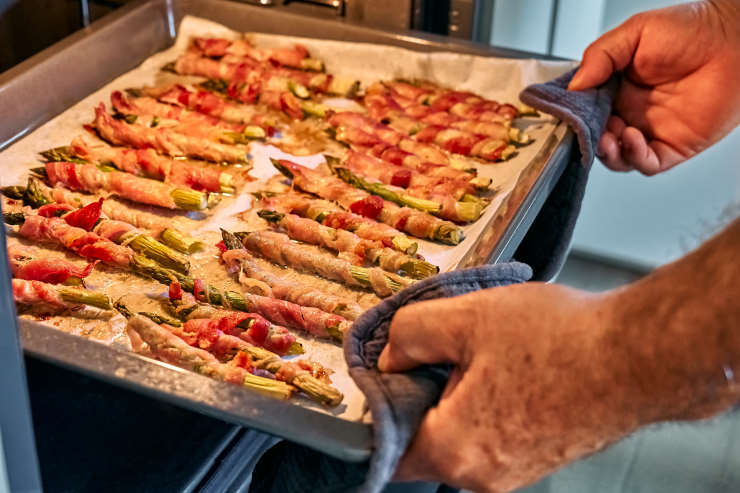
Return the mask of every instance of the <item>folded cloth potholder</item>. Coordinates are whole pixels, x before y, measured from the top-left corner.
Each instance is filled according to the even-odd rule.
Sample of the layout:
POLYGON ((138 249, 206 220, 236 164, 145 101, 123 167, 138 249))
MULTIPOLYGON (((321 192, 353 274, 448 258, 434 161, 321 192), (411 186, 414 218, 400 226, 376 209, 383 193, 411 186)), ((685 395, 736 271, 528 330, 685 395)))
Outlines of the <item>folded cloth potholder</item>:
MULTIPOLYGON (((412 439, 426 411, 436 404, 447 381, 448 369, 441 366, 422 367, 405 373, 383 374, 376 369, 377 359, 387 341, 388 326, 395 312, 405 304, 437 298, 455 296, 476 290, 526 281, 532 276, 532 270, 526 264, 511 262, 446 273, 419 282, 381 303, 360 317, 345 340, 345 355, 351 375, 366 396, 373 417, 374 451, 369 464, 348 464, 300 446, 285 444, 273 458, 261 465, 266 474, 260 474, 260 465, 256 468, 251 492, 333 492, 356 491, 366 493, 379 493, 391 479, 400 458, 412 439)), ((560 269, 567 252, 597 144, 610 112, 618 81, 615 76, 599 89, 570 93, 566 88, 575 70, 546 83, 528 86, 519 97, 524 103, 563 120, 573 129, 578 139, 580 153, 576 151, 514 257, 534 266, 535 278, 549 280, 560 269)))

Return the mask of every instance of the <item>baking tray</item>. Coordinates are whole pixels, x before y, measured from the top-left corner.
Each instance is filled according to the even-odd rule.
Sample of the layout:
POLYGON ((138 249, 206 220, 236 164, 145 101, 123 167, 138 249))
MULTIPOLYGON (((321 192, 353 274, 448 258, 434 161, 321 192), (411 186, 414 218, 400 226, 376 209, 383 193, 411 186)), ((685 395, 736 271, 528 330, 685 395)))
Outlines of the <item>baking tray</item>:
MULTIPOLYGON (((446 51, 487 56, 523 57, 532 55, 512 50, 503 50, 417 33, 388 33, 342 22, 305 17, 278 10, 221 0, 143 0, 127 6, 37 55, 0 76, 0 114, 5 116, 0 124, 0 149, 4 148, 120 75, 137 66, 147 57, 172 45, 181 19, 188 14, 212 20, 235 30, 391 45, 419 51, 446 51)), ((344 460, 359 461, 367 459, 371 450, 371 432, 369 423, 349 421, 289 402, 278 401, 159 362, 75 336, 32 321, 21 320, 20 333, 25 353, 218 418, 271 433, 312 447, 344 460)), ((568 162, 574 137, 569 131, 560 138, 551 137, 521 175, 514 190, 497 212, 497 216, 457 266, 461 267, 505 260, 510 258, 568 162)))

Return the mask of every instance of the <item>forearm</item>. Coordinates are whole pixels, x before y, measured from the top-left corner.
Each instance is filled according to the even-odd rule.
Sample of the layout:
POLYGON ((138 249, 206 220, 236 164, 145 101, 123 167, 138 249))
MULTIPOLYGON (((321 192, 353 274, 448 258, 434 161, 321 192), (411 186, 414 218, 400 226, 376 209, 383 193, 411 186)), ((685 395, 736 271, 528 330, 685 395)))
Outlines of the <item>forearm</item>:
POLYGON ((705 418, 724 410, 740 400, 740 259, 740 219, 736 219, 731 225, 691 254, 656 271, 640 281, 607 295, 610 316, 604 330, 605 356, 615 368, 614 382, 625 412, 634 418, 636 425, 665 420, 705 418))

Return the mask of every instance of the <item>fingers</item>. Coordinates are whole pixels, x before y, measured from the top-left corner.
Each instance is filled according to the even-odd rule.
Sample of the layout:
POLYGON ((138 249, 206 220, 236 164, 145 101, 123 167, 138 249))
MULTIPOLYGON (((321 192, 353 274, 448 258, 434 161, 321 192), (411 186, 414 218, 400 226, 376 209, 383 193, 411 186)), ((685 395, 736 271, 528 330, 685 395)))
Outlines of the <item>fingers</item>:
POLYGON ((617 117, 612 117, 606 131, 602 136, 599 143, 597 154, 606 167, 615 171, 625 172, 635 169, 649 177, 671 168, 685 159, 681 154, 667 144, 658 140, 648 141, 640 130, 634 127, 624 125, 623 121, 617 117), (620 120, 613 123, 612 119, 620 120))
POLYGON ((622 70, 629 65, 640 39, 642 27, 641 16, 634 16, 618 27, 606 33, 590 45, 584 52, 580 68, 574 76, 569 85, 568 89, 577 91, 584 90, 599 86, 608 80, 612 73, 622 70))
POLYGON ((404 371, 423 364, 444 363, 458 363, 464 348, 465 333, 465 326, 470 326, 471 311, 467 308, 469 304, 466 296, 421 302, 401 308, 395 315, 390 325, 389 340, 378 361, 378 366, 381 371, 392 372, 404 371))

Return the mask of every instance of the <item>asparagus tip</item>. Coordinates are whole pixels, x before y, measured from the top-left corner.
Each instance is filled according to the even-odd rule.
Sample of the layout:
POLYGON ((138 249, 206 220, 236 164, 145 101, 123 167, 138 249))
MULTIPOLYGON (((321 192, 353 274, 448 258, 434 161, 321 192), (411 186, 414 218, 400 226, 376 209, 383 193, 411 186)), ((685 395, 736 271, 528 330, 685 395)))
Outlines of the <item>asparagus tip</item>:
POLYGON ((263 219, 267 221, 273 223, 277 223, 286 215, 275 211, 263 209, 258 211, 257 214, 263 219))

